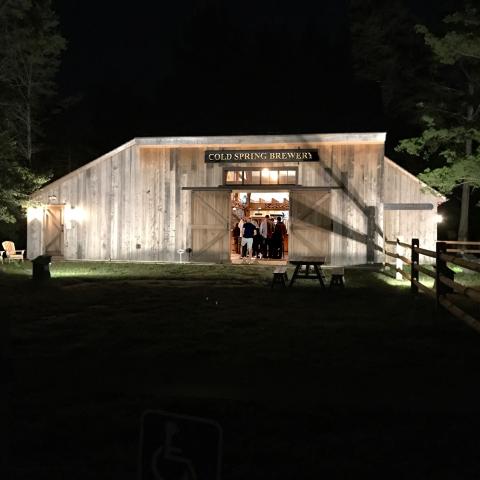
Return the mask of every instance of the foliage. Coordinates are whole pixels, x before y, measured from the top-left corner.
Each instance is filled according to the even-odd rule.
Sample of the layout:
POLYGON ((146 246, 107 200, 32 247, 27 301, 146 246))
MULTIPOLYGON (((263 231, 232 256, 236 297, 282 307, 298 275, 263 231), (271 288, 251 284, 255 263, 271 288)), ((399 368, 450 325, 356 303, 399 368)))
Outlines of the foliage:
POLYGON ((480 187, 480 126, 479 122, 480 106, 480 13, 468 2, 464 11, 456 12, 444 18, 444 33, 439 35, 432 34, 425 25, 418 25, 415 30, 424 37, 425 44, 429 47, 436 63, 431 70, 431 88, 424 92, 424 101, 418 105, 424 111, 423 120, 424 129, 419 136, 402 140, 397 147, 396 151, 402 151, 430 162, 432 166, 426 169, 420 176, 423 181, 445 193, 452 193, 456 187, 462 186, 462 198, 459 228, 459 239, 466 239, 468 232, 468 214, 471 188, 480 187))
POLYGON ((41 132, 41 125, 46 117, 48 102, 55 93, 54 76, 58 67, 60 52, 65 48, 65 41, 57 32, 58 24, 49 0, 6 0, 0 3, 0 106, 0 170, 2 174, 0 178, 0 222, 13 223, 22 217, 30 193, 48 180, 48 175, 36 172, 32 167, 32 160, 39 147, 37 142, 41 132))
POLYGON ((32 165, 33 156, 39 149, 37 142, 41 134, 41 129, 48 103, 55 92, 54 78, 59 65, 59 57, 65 46, 65 41, 58 31, 58 22, 51 6, 51 0, 16 0, 3 2, 0 8, 0 88, 1 93, 0 101, 3 108, 2 126, 7 129, 15 140, 15 148, 19 157, 28 165, 32 165))
POLYGON ((463 126, 455 126, 451 128, 437 128, 435 121, 432 117, 424 116, 423 119, 427 127, 419 137, 402 140, 396 149, 429 161, 433 157, 445 164, 436 168, 427 168, 419 176, 421 180, 445 194, 450 194, 457 187, 465 183, 474 187, 480 187, 480 147, 470 154, 465 154, 465 143, 471 139, 478 143, 480 139, 480 129, 463 126))
POLYGON ((426 43, 432 50, 441 63, 449 65, 453 65, 462 60, 480 60, 480 49, 478 35, 478 27, 480 27, 480 19, 478 10, 471 5, 467 4, 464 12, 456 12, 445 17, 444 22, 447 25, 454 25, 459 26, 463 31, 449 31, 442 37, 437 37, 430 32, 423 24, 416 27, 417 32, 423 35, 426 43))
POLYGON ((401 118, 403 122, 412 122, 412 110, 417 100, 417 92, 423 89, 425 62, 424 58, 418 60, 424 49, 419 39, 412 34, 415 22, 414 17, 402 1, 384 2, 377 0, 350 0, 350 25, 352 46, 353 64, 356 76, 368 82, 373 82, 380 87, 384 111, 388 118, 393 119, 401 118))
POLYGON ((0 170, 2 174, 0 177, 0 222, 9 223, 14 223, 23 213, 23 209, 26 205, 29 193, 38 188, 48 180, 47 176, 35 174, 28 168, 19 164, 14 158, 14 151, 15 145, 3 131, 0 135, 0 170))

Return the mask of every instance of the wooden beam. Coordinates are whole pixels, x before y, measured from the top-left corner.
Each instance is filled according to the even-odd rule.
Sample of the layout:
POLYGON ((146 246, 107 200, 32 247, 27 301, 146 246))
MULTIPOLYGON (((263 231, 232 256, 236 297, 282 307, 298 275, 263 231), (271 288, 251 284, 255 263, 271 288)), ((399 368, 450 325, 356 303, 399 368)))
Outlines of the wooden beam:
POLYGON ((399 210, 433 210, 434 208, 433 204, 429 203, 384 203, 384 210, 388 210, 392 211, 399 210))
POLYGON ((420 290, 429 296, 433 298, 436 298, 436 294, 435 290, 427 287, 421 283, 416 281, 417 280, 413 280, 413 282, 418 288, 420 290))
POLYGON ((420 254, 423 255, 431 257, 436 258, 436 252, 429 250, 417 247, 416 249, 415 247, 415 251, 420 254))
POLYGON ((480 322, 465 312, 442 295, 439 300, 439 303, 451 313, 452 315, 461 320, 474 329, 480 334, 480 322))
POLYGON ((439 276, 440 281, 450 287, 456 292, 462 294, 466 296, 472 300, 480 303, 480 291, 471 287, 467 287, 456 282, 442 275, 439 276))
POLYGON ((417 264, 416 264, 412 267, 416 270, 430 277, 435 279, 436 277, 436 276, 435 272, 433 272, 422 266, 417 264))
POLYGON ((456 265, 475 271, 480 272, 480 263, 473 262, 458 258, 454 256, 445 254, 441 254, 441 259, 447 262, 453 263, 456 265))

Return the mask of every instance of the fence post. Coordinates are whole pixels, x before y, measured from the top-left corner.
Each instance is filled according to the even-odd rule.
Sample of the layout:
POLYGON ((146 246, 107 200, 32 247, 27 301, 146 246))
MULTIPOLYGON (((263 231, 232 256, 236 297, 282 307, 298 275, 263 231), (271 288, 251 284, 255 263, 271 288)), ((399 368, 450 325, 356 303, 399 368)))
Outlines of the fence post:
POLYGON ((418 286, 413 281, 419 282, 419 271, 414 268, 419 265, 419 253, 415 251, 415 247, 419 247, 419 239, 413 238, 411 245, 411 294, 418 294, 418 286))
MULTIPOLYGON (((402 237, 397 237, 396 239, 395 252, 396 255, 400 255, 400 247, 399 243, 402 239, 402 237)), ((403 268, 403 261, 397 257, 395 262, 396 268, 402 270, 403 268)), ((397 271, 399 270, 396 270, 396 274, 395 276, 396 280, 403 280, 403 278, 402 274, 397 271)))
POLYGON ((437 242, 436 247, 436 289, 437 309, 439 306, 439 300, 442 295, 453 292, 452 288, 446 285, 440 281, 440 275, 443 275, 449 279, 454 280, 454 271, 447 267, 447 262, 441 259, 441 254, 446 253, 447 247, 447 242, 437 242))

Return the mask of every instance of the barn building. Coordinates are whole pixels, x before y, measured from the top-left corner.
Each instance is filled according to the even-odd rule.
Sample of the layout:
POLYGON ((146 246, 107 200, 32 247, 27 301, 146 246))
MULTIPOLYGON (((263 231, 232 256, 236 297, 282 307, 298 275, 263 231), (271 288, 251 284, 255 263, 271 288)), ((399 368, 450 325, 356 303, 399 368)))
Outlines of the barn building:
POLYGON ((231 232, 244 214, 260 221, 266 214, 284 219, 288 234, 284 255, 285 260, 310 256, 325 256, 328 264, 349 265, 382 262, 385 238, 401 237, 406 240, 417 237, 426 248, 433 248, 436 240, 437 205, 445 199, 424 185, 415 177, 384 156, 385 133, 136 138, 40 189, 32 195, 32 206, 27 210, 28 231, 27 254, 30 259, 44 253, 67 260, 142 261, 190 261, 224 263, 235 261, 239 251, 231 232))

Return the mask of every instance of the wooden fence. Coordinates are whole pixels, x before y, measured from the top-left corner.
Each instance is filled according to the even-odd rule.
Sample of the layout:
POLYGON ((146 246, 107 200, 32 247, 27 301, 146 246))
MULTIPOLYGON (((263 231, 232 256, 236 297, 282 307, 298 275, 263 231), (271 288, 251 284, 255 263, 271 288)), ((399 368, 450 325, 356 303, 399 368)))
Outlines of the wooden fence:
POLYGON ((395 240, 385 240, 385 265, 389 266, 396 274, 397 279, 405 278, 411 282, 411 293, 417 294, 419 290, 436 300, 438 307, 442 306, 457 318, 463 321, 480 333, 480 319, 475 318, 463 310, 456 302, 462 297, 476 303, 480 303, 480 290, 472 287, 467 287, 455 281, 455 273, 446 263, 453 264, 480 273, 480 262, 460 258, 455 255, 467 253, 480 253, 480 242, 440 241, 436 243, 436 251, 421 248, 418 239, 412 239, 410 244, 403 242, 399 238, 395 240), (429 269, 420 264, 420 254, 434 259, 433 269, 429 269), (434 279, 433 289, 420 282, 420 272, 434 279), (406 272, 403 268, 405 264, 410 265, 410 273, 406 272), (395 264, 387 262, 387 257, 395 258, 395 264), (394 252, 386 250, 390 246, 394 247, 394 252), (405 255, 408 250, 409 256, 405 255))

